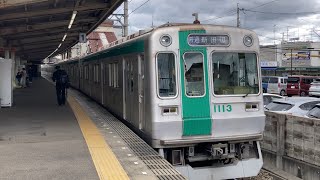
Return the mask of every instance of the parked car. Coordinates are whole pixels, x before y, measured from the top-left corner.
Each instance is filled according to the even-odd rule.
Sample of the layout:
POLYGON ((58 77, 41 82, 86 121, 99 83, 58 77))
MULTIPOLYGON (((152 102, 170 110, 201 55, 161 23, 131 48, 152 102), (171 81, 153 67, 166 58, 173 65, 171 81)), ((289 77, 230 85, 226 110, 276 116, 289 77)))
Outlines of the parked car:
POLYGON ((316 98, 308 97, 286 97, 288 98, 280 99, 276 99, 272 101, 274 102, 269 103, 265 108, 266 111, 270 111, 275 112, 289 114, 299 116, 305 116, 311 108, 313 108, 315 105, 320 103, 320 99, 316 98))
POLYGON ((320 79, 314 79, 316 80, 312 82, 310 87, 309 90, 309 96, 315 96, 320 97, 320 79))
POLYGON ((277 99, 282 99, 286 97, 274 94, 267 93, 263 93, 263 97, 264 107, 270 103, 274 100, 277 99))
POLYGON ((287 79, 289 78, 285 77, 269 76, 264 76, 266 77, 262 77, 262 80, 263 92, 268 93, 279 94, 283 96, 286 94, 287 84, 287 79))
POLYGON ((315 118, 320 119, 320 104, 318 104, 315 106, 310 110, 309 111, 306 116, 311 118, 315 118))
POLYGON ((310 84, 316 79, 318 79, 318 77, 308 76, 289 76, 287 82, 288 80, 287 87, 287 94, 289 97, 295 95, 305 96, 309 94, 309 92, 310 84))

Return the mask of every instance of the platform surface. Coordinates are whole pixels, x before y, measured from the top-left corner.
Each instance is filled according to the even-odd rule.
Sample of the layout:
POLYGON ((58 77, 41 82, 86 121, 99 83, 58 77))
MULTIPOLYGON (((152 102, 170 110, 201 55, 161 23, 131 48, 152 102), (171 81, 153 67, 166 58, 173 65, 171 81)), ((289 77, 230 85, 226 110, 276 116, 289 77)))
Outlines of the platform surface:
POLYGON ((18 89, 14 90, 14 104, 12 108, 0 108, 0 179, 11 179, 9 180, 30 179, 35 180, 54 179, 95 180, 99 179, 88 149, 76 119, 71 109, 68 105, 64 106, 58 106, 56 100, 55 87, 43 78, 38 78, 33 81, 30 88, 18 89))

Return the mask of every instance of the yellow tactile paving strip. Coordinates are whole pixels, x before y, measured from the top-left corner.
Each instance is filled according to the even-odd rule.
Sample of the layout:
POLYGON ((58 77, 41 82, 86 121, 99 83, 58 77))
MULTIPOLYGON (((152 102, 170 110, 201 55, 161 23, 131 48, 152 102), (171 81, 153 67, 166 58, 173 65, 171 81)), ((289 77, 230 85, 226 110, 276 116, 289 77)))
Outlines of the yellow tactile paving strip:
POLYGON ((89 150, 97 172, 101 180, 124 180, 129 179, 127 174, 119 162, 107 143, 105 142, 104 138, 100 133, 98 129, 86 113, 81 106, 76 100, 76 99, 69 95, 68 101, 76 117, 86 142, 89 150))

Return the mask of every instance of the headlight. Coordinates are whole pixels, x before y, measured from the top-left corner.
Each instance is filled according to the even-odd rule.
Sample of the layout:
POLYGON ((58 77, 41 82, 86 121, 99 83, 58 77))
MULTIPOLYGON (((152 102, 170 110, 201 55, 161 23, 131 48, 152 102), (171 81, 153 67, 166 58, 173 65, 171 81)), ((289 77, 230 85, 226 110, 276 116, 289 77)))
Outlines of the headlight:
POLYGON ((248 35, 247 35, 243 38, 243 42, 245 46, 249 47, 253 45, 253 40, 252 36, 248 35))
POLYGON ((160 44, 166 47, 170 46, 172 42, 172 40, 171 36, 167 35, 164 35, 160 37, 160 44))

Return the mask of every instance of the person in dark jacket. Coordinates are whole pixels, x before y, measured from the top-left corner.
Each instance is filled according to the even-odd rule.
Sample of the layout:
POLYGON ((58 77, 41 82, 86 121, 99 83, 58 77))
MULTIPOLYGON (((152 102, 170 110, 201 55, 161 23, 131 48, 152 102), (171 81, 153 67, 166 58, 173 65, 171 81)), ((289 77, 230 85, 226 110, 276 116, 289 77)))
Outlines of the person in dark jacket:
POLYGON ((69 86, 69 79, 67 74, 65 70, 60 69, 60 66, 56 66, 55 68, 56 70, 53 74, 52 78, 53 82, 56 82, 56 91, 57 99, 59 106, 62 105, 64 105, 66 100, 66 90, 69 86))

